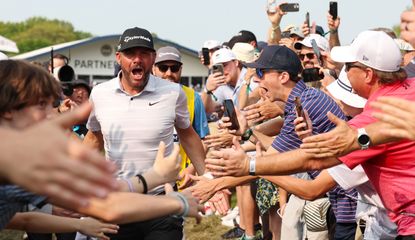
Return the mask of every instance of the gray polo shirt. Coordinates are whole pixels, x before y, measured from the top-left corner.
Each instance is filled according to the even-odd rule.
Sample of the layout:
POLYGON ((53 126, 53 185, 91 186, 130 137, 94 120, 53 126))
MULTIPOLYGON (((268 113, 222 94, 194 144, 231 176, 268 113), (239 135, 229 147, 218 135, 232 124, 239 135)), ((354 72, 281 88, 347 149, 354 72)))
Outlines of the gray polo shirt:
POLYGON ((160 140, 166 142, 166 155, 170 154, 173 148, 173 128, 176 127, 183 129, 190 127, 186 96, 179 84, 169 82, 151 75, 150 78, 143 91, 136 95, 131 95, 124 91, 121 86, 119 77, 98 85, 91 92, 90 100, 93 104, 94 108, 88 120, 87 126, 90 131, 101 131, 103 135, 106 158, 115 162, 119 168, 118 176, 123 177, 131 177, 137 174, 144 172, 152 166, 155 159, 160 140))

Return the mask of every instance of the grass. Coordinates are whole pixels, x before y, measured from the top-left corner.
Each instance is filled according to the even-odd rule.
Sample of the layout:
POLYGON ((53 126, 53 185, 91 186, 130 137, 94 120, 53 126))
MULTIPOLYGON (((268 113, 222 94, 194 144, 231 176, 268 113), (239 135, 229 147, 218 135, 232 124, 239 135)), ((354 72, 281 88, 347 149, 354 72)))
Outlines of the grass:
POLYGON ((196 224, 196 221, 193 219, 186 219, 184 228, 185 236, 187 240, 217 240, 221 239, 221 235, 228 231, 230 228, 222 225, 220 217, 213 215, 208 217, 204 217, 200 224, 196 224))

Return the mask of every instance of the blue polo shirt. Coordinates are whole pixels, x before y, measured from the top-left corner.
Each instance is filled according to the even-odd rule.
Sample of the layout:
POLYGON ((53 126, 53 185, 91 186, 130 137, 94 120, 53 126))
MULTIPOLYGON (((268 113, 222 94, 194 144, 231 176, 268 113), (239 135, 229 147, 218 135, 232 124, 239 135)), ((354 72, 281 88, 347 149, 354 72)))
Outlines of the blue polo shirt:
MULTIPOLYGON (((291 92, 286 103, 284 111, 285 116, 284 123, 279 135, 274 140, 271 146, 279 152, 284 152, 294 150, 299 148, 302 142, 296 133, 294 127, 294 120, 296 117, 295 105, 294 101, 296 97, 300 98, 303 108, 307 111, 312 123, 313 133, 315 135, 329 131, 337 126, 328 119, 327 114, 329 111, 338 117, 345 120, 346 118, 339 106, 335 102, 334 100, 323 92, 314 88, 308 87, 301 79, 296 85, 291 92)), ((336 187, 329 192, 329 198, 334 212, 336 216, 337 222, 344 223, 355 222, 356 201, 347 196, 357 197, 357 193, 354 189, 347 191, 338 187, 336 187)), ((307 173, 314 179, 321 172, 317 171, 311 171, 307 173)))

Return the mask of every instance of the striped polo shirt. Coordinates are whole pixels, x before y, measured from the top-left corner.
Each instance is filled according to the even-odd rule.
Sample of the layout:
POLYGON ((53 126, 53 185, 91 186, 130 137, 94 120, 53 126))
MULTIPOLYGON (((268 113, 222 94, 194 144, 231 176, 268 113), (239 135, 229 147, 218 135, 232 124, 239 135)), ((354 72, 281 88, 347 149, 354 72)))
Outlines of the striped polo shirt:
MULTIPOLYGON (((284 123, 279 135, 273 140, 272 147, 281 153, 299 148, 302 142, 298 137, 295 131, 294 120, 296 116, 295 104, 294 101, 296 97, 300 98, 303 108, 307 111, 311 121, 313 129, 312 131, 314 135, 327 132, 334 128, 336 125, 329 120, 327 116, 327 112, 331 112, 336 116, 342 119, 346 119, 346 118, 339 106, 335 102, 334 100, 323 92, 314 88, 308 87, 301 79, 292 90, 287 100, 284 112, 284 123)), ((357 197, 357 193, 354 189, 347 191, 344 190, 339 187, 336 187, 329 192, 329 198, 338 222, 355 222, 356 202, 345 195, 345 193, 357 197)), ((308 173, 313 179, 321 172, 317 171, 312 171, 308 173)))
POLYGON ((154 162, 160 141, 166 142, 166 150, 165 155, 170 154, 173 148, 173 128, 176 127, 183 129, 190 127, 189 114, 187 108, 187 101, 186 96, 179 84, 173 83, 150 75, 150 79, 144 89, 139 94, 131 95, 124 91, 121 86, 119 77, 98 85, 91 92, 90 100, 93 104, 94 108, 88 120, 87 126, 90 131, 101 131, 104 139, 104 146, 107 159, 115 162, 119 169, 117 175, 121 177, 131 177, 142 173, 151 168, 154 162))

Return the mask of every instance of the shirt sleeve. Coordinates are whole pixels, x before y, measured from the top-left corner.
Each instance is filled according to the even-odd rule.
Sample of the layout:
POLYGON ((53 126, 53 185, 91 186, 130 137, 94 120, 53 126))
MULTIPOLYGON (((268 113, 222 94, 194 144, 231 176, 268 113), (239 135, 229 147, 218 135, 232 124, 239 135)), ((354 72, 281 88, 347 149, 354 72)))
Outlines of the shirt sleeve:
MULTIPOLYGON (((387 145, 383 143, 382 145, 374 146, 364 150, 358 150, 348 154, 338 159, 351 169, 355 168, 356 166, 384 153, 386 151, 387 145)), ((373 111, 369 110, 363 112, 352 119, 348 123, 352 128, 357 129, 363 127, 376 121, 372 116, 373 111)))
POLYGON ((97 119, 96 114, 96 110, 95 112, 96 107, 94 103, 95 95, 95 91, 92 91, 91 93, 90 100, 89 100, 93 106, 93 108, 89 116, 88 121, 86 126, 88 130, 92 131, 93 132, 101 131, 101 127, 99 122, 97 119))
POLYGON ((360 165, 356 167, 352 170, 343 164, 339 164, 341 165, 338 165, 328 169, 328 172, 330 175, 336 182, 340 187, 346 190, 354 188, 369 181, 368 178, 363 169, 360 165))
POLYGON ((195 96, 194 101, 194 114, 193 127, 200 138, 204 138, 205 136, 209 134, 209 130, 208 125, 205 108, 204 109, 203 103, 199 94, 195 92, 194 95, 195 96))
POLYGON ((186 129, 191 126, 190 125, 189 114, 187 106, 187 98, 184 92, 180 86, 181 85, 178 85, 179 89, 179 95, 176 102, 176 111, 175 126, 181 129, 186 129))

